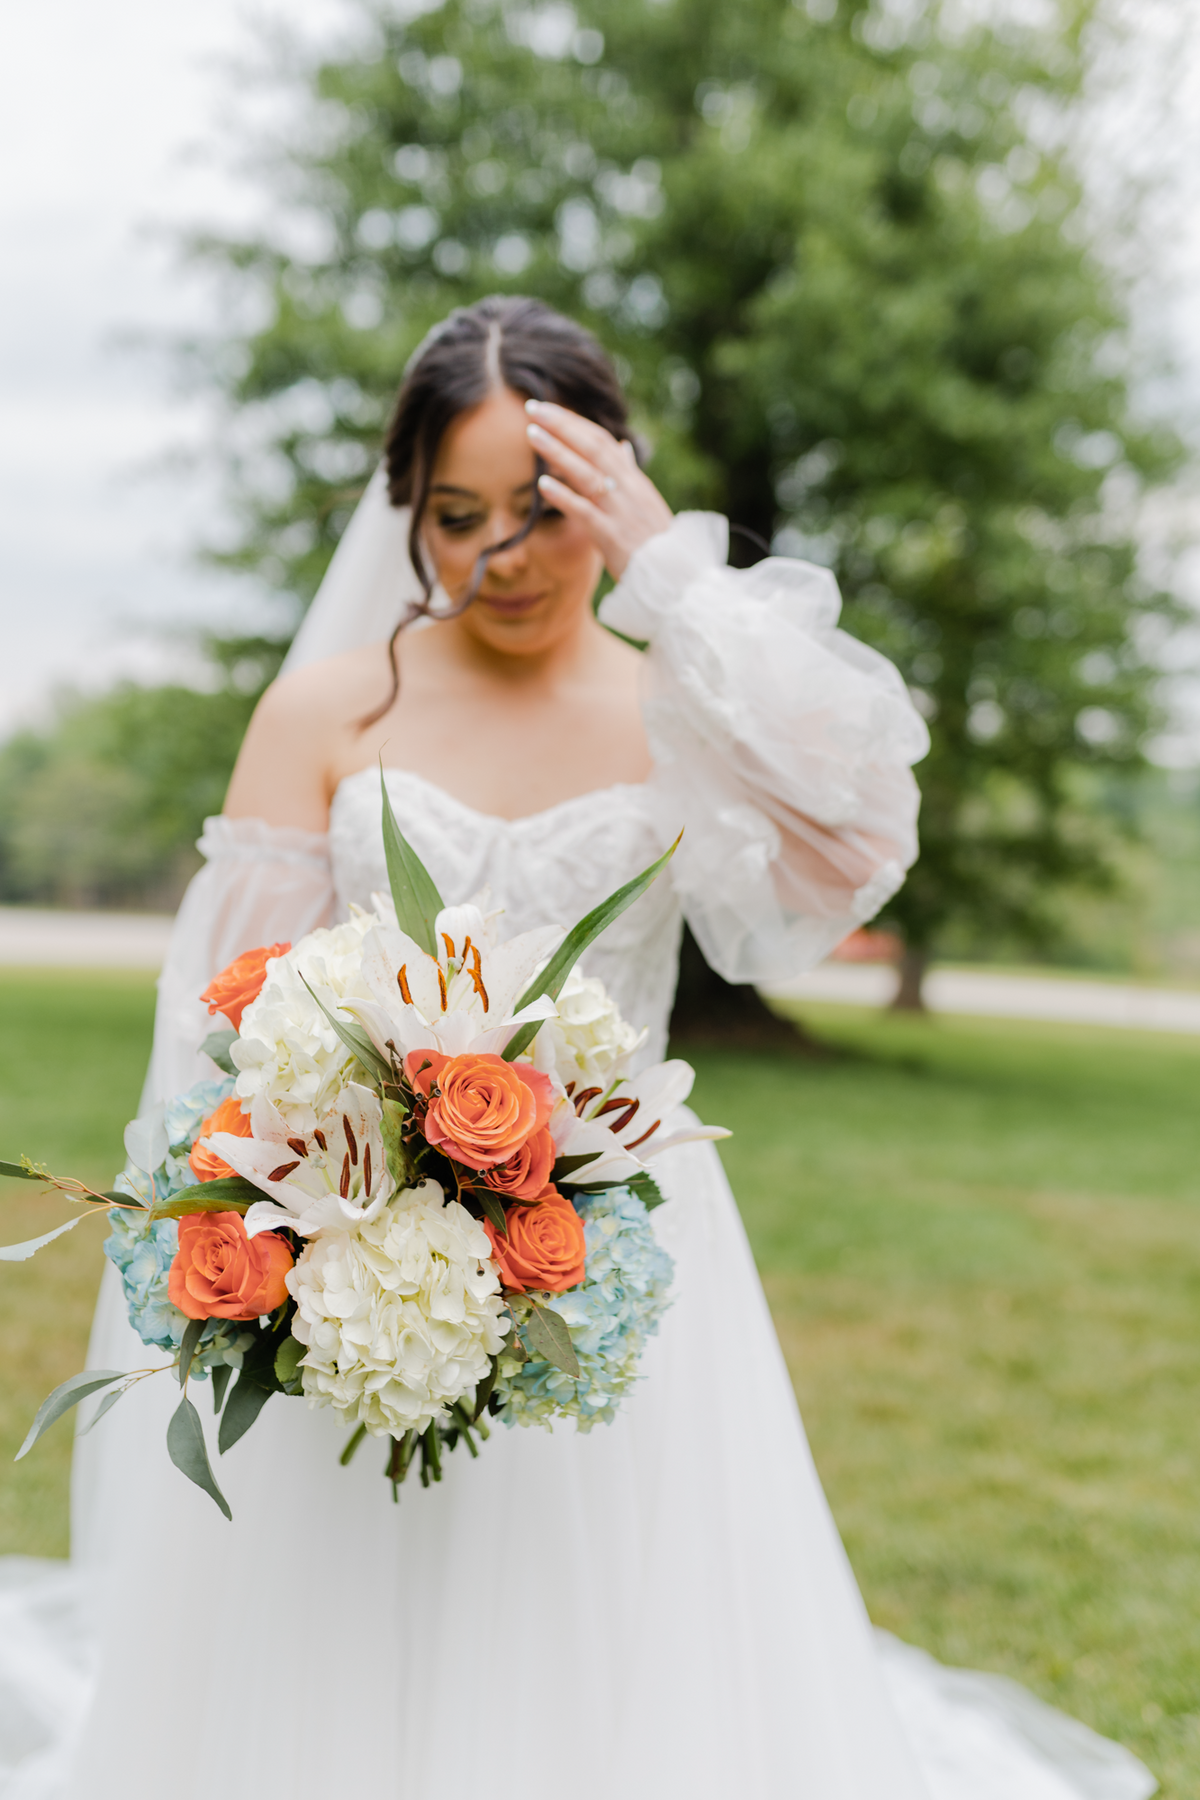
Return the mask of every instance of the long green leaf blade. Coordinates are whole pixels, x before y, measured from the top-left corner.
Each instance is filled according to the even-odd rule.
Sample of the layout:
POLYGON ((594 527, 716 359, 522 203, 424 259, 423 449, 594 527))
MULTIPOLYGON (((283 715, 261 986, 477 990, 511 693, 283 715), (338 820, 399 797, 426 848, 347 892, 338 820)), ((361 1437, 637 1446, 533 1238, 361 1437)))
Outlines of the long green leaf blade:
POLYGON ((70 1378, 54 1390, 41 1405, 14 1461, 19 1461, 26 1455, 43 1433, 65 1413, 90 1394, 125 1377, 125 1371, 92 1370, 82 1372, 70 1378))
POLYGON ((227 1519, 232 1520, 231 1510, 212 1473, 199 1415, 191 1401, 185 1395, 169 1423, 167 1433, 167 1448, 172 1461, 185 1475, 212 1498, 227 1519))
POLYGON ((249 1378, 244 1370, 226 1399, 218 1435, 218 1448, 222 1455, 250 1429, 271 1394, 269 1390, 249 1378))
MULTIPOLYGON (((572 929, 541 973, 536 976, 517 1002, 514 1011, 518 1012, 544 994, 556 1000, 570 971, 590 944, 648 888, 673 855, 680 841, 679 836, 661 857, 601 903, 572 929)), ((526 1048, 539 1030, 540 1021, 532 1021, 519 1028, 502 1053, 504 1060, 512 1060, 526 1048)))
POLYGON ((35 1169, 27 1167, 20 1163, 0 1160, 0 1175, 15 1179, 45 1181, 47 1177, 35 1169))
POLYGON ((400 830, 391 805, 381 763, 382 826, 385 855, 392 897, 399 927, 431 956, 436 956, 435 920, 439 912, 443 910, 443 902, 429 873, 400 830))
POLYGON ((357 1058, 376 1080, 386 1081, 395 1079, 391 1068, 381 1056, 365 1032, 358 1026, 338 1019, 327 1009, 302 974, 301 979, 333 1029, 345 1045, 357 1058))

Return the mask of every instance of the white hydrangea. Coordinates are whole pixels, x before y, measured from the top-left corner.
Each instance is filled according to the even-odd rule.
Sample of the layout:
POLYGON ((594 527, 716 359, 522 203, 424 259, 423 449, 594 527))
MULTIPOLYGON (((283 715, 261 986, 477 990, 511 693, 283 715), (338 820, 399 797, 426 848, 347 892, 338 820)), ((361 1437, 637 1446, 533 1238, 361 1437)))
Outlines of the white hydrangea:
POLYGON ((624 1021, 600 980, 584 976, 576 966, 568 976, 557 1002, 557 1017, 543 1023, 534 1042, 533 1060, 537 1066, 558 1076, 565 1086, 573 1081, 578 1085, 608 1085, 619 1064, 624 1062, 645 1038, 624 1021))
POLYGON ((333 1406, 347 1425, 365 1424, 370 1434, 400 1436, 410 1429, 421 1431, 447 1407, 477 1387, 502 1344, 504 1306, 487 1236, 480 1225, 457 1201, 444 1204, 440 1185, 429 1180, 394 1197, 375 1220, 351 1233, 322 1233, 305 1248, 286 1280, 298 1307, 291 1329, 308 1350, 301 1366, 303 1390, 313 1404, 333 1406))
POLYGON ((260 1095, 272 1103, 290 1125, 307 1132, 331 1106, 349 1077, 353 1059, 303 983, 302 973, 331 1013, 345 997, 364 998, 370 994, 362 978, 362 944, 367 933, 379 922, 373 915, 354 909, 346 923, 309 932, 289 953, 271 962, 263 989, 243 1015, 240 1032, 231 1047, 230 1056, 239 1070, 235 1091, 246 1102, 260 1095))

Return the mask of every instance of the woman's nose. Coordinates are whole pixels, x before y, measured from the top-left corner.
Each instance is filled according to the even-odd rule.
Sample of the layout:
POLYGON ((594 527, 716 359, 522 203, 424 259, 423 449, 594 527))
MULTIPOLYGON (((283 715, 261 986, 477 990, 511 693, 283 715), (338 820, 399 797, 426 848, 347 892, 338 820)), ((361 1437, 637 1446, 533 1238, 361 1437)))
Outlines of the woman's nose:
MULTIPOLYGON (((488 560, 488 568, 502 580, 512 579, 524 571, 528 560, 528 538, 508 549, 493 553, 488 560)), ((502 533, 501 542, 517 534, 523 521, 512 519, 501 526, 502 533)))

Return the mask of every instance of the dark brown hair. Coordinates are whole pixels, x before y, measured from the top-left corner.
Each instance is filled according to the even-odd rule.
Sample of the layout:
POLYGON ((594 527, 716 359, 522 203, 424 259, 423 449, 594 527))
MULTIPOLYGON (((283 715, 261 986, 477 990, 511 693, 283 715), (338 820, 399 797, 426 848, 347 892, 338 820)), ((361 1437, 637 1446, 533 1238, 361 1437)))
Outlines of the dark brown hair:
MULTIPOLYGON (((433 468, 444 433, 455 418, 483 402, 500 385, 524 397, 555 402, 603 426, 619 440, 631 440, 627 404, 613 364, 596 339, 581 326, 534 298, 493 296, 452 312, 421 344, 406 371, 386 437, 385 454, 389 499, 394 507, 411 506, 410 556, 424 594, 397 624, 388 645, 393 687, 384 705, 362 722, 365 727, 385 715, 400 691, 395 643, 402 628, 429 612, 435 582, 425 563, 420 538, 433 468)), ((492 555, 515 546, 529 534, 544 508, 536 482, 530 514, 516 535, 482 550, 465 597, 449 616, 459 616, 474 599, 492 555)), ((535 474, 545 470, 539 457, 535 474)))

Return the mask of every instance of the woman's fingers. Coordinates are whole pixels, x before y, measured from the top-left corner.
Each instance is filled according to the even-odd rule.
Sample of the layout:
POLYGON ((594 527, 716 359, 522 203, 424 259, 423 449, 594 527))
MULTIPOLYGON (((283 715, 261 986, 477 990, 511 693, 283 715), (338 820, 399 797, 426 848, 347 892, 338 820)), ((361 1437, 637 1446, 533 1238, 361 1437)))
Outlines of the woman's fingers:
POLYGON ((527 435, 533 447, 554 472, 569 483, 580 493, 587 496, 599 496, 612 490, 616 479, 611 475, 607 475, 593 462, 576 452, 534 421, 527 426, 527 435))
POLYGON ((526 411, 537 426, 561 441, 584 460, 599 468, 601 474, 616 475, 621 459, 621 451, 617 440, 604 428, 556 404, 531 400, 526 402, 526 411))

